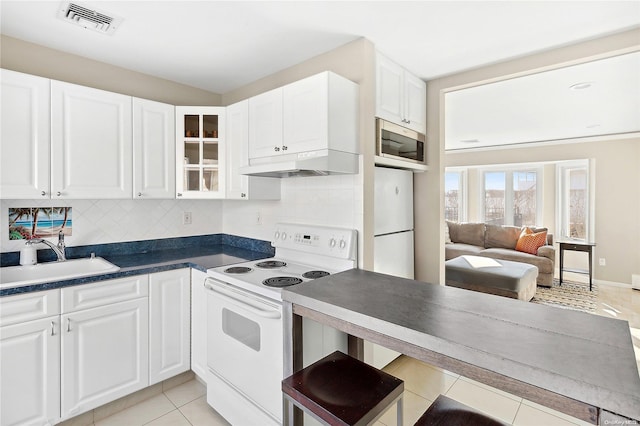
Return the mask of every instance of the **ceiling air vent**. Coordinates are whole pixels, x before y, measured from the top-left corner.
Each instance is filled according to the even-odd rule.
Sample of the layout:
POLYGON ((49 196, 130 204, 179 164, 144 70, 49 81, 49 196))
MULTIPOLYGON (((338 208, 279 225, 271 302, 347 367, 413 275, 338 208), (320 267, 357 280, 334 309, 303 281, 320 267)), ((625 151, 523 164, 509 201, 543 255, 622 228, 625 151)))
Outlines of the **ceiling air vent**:
POLYGON ((113 34, 123 20, 122 18, 113 15, 106 12, 87 8, 77 3, 69 2, 63 2, 59 10, 58 17, 70 23, 105 34, 113 34))

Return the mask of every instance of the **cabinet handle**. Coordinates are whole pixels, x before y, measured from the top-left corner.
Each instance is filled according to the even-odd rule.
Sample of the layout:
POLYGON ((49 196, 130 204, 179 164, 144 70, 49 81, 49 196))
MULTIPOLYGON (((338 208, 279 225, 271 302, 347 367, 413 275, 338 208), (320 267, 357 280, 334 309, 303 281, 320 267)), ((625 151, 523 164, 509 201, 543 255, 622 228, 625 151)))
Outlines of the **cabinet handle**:
POLYGON ((246 196, 246 194, 245 193, 241 193, 241 198, 245 198, 246 196))
POLYGON ((46 196, 46 192, 44 191, 42 191, 41 194, 41 196, 46 196))
POLYGON ((179 197, 182 197, 183 194, 181 193, 177 193, 178 198, 179 197))
POLYGON ((137 196, 140 197, 142 196, 142 193, 140 192, 138 192, 137 196))
POLYGON ((283 146, 282 149, 284 151, 285 151, 289 148, 287 146, 283 146))
POLYGON ((280 150, 280 148, 278 147, 274 147, 274 150, 277 152, 281 151, 280 150))
POLYGON ((55 336, 55 325, 54 321, 51 321, 51 336, 55 336))
POLYGON ((409 119, 405 122, 408 124, 412 123, 411 122, 409 119))
POLYGON ((59 190, 56 194, 57 196, 61 196, 61 192, 59 190))
POLYGON ((70 324, 70 318, 67 318, 67 332, 70 332, 71 331, 70 324))

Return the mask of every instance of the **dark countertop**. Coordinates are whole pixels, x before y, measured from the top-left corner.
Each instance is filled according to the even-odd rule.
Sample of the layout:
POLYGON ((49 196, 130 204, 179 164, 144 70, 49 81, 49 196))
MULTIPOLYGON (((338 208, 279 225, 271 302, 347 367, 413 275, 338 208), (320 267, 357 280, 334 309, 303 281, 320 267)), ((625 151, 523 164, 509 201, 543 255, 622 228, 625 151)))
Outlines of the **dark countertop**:
MULTIPOLYGON (((356 330, 363 337, 380 337, 379 342, 401 352, 420 356, 458 373, 470 372, 492 384, 533 400, 537 399, 561 411, 570 411, 562 405, 573 400, 587 406, 596 407, 634 419, 640 419, 640 381, 628 323, 624 321, 455 288, 436 285, 355 269, 283 289, 282 299, 293 304, 294 312, 320 313, 320 318, 328 319, 344 331, 356 330), (568 397, 560 404, 561 396, 568 397)), ((592 415, 587 408, 587 416, 593 421, 592 415)))
POLYGON ((130 276, 164 271, 183 268, 193 268, 202 271, 212 268, 236 263, 273 257, 273 253, 267 252, 264 242, 237 237, 212 238, 208 236, 176 239, 155 240, 150 242, 117 244, 107 249, 102 249, 98 246, 93 246, 87 250, 76 250, 77 257, 84 257, 88 255, 84 252, 88 250, 96 250, 96 255, 120 267, 119 271, 111 273, 61 281, 57 281, 11 288, 0 289, 0 297, 36 291, 47 290, 130 276))

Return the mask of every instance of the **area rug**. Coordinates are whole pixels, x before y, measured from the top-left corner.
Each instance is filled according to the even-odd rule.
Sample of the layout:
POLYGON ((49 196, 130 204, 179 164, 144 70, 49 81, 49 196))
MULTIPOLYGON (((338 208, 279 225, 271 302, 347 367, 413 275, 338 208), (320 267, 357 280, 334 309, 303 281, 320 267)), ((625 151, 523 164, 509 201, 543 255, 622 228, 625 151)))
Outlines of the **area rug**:
POLYGON ((536 293, 531 302, 567 309, 575 310, 592 313, 595 313, 597 308, 597 301, 598 287, 594 284, 591 292, 588 284, 564 280, 562 286, 559 285, 559 280, 555 279, 551 288, 537 286, 536 293))

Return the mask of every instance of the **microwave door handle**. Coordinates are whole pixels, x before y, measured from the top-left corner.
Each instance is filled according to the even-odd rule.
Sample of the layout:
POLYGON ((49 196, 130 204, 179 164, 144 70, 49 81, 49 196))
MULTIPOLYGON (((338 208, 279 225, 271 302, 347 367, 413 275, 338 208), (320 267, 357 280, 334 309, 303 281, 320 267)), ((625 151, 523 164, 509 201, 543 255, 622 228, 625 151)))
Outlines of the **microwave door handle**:
POLYGON ((235 302, 235 304, 239 304, 242 308, 261 317, 273 319, 277 319, 281 318, 281 313, 277 310, 263 309, 263 306, 268 306, 268 305, 252 298, 245 297, 239 292, 229 290, 221 285, 226 285, 212 278, 208 277, 205 281, 204 285, 206 289, 212 291, 228 301, 235 302))

